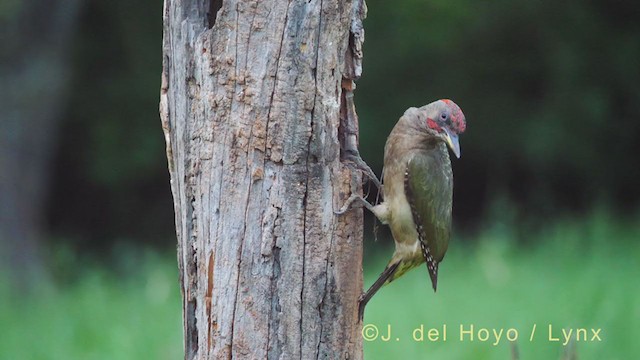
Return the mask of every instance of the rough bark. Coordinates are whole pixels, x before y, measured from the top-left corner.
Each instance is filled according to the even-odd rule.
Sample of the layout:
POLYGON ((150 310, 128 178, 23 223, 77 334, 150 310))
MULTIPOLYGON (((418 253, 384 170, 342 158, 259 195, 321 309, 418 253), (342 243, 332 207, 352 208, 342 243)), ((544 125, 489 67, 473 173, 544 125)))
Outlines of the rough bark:
POLYGON ((341 218, 333 214, 361 178, 340 161, 341 148, 354 141, 357 128, 345 100, 352 98, 353 81, 360 75, 362 31, 361 22, 366 11, 362 0, 260 1, 193 1, 165 0, 162 86, 160 107, 175 207, 185 340, 185 359, 226 358, 277 359, 314 358, 362 358, 362 345, 357 315, 357 300, 362 288, 362 211, 353 211, 341 218))

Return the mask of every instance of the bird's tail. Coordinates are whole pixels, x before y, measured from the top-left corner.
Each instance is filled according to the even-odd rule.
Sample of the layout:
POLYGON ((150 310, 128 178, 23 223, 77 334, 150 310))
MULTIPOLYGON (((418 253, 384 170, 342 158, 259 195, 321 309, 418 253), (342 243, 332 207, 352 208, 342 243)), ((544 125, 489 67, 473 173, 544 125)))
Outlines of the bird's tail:
POLYGON ((422 262, 418 261, 411 261, 392 259, 385 269, 371 287, 360 297, 359 304, 359 319, 363 320, 364 310, 368 302, 377 292, 381 287, 400 277, 410 270, 418 266, 422 262))
POLYGON ((391 281, 396 271, 399 267, 401 261, 388 264, 384 271, 380 275, 371 287, 360 297, 359 302, 359 320, 362 321, 364 314, 364 310, 366 306, 369 301, 381 287, 391 281))

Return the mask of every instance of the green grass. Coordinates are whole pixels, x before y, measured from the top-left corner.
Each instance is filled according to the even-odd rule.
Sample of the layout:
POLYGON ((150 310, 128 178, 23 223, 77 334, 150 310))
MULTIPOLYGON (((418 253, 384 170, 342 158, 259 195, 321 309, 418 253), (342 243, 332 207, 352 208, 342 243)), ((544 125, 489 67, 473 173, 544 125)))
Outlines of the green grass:
POLYGON ((118 277, 101 269, 76 269, 85 272, 71 285, 54 287, 46 286, 25 298, 8 295, 5 286, 0 293, 0 359, 162 359, 179 359, 183 357, 180 295, 175 258, 162 259, 148 254, 140 263, 140 272, 118 277))
MULTIPOLYGON (((558 359, 563 350, 561 344, 548 341, 548 324, 553 325, 555 337, 561 337, 561 328, 600 328, 601 342, 576 342, 579 359, 632 359, 640 353, 640 226, 638 222, 615 221, 606 215, 598 214, 579 221, 560 221, 529 237, 525 245, 515 245, 516 232, 513 227, 497 223, 472 239, 454 241, 441 268, 438 293, 434 294, 430 287, 426 270, 421 267, 381 290, 368 305, 364 323, 377 326, 384 336, 388 325, 393 329, 390 341, 377 340, 365 343, 366 359, 510 359, 510 344, 503 335, 500 343, 494 346, 495 338, 485 342, 459 339, 459 326, 493 329, 517 329, 521 359, 558 359), (425 340, 429 328, 447 327, 447 341, 413 341, 412 330, 424 325, 425 340), (537 324, 535 339, 530 343, 529 338, 533 323, 537 324)), ((130 255, 125 270, 106 270, 102 267, 65 266, 78 274, 70 285, 48 285, 25 298, 9 295, 6 287, 0 287, 0 359, 182 359, 182 335, 180 299, 175 258, 172 256, 143 256, 130 255)), ((367 257, 365 263, 365 285, 370 285, 383 267, 386 259, 367 257)))
MULTIPOLYGON (((439 286, 436 295, 431 289, 426 269, 418 268, 397 281, 383 288, 369 304, 364 323, 378 327, 380 334, 376 341, 365 342, 365 358, 370 359, 391 359, 401 354, 408 359, 510 359, 511 343, 504 338, 495 346, 491 336, 487 342, 478 341, 477 335, 472 342, 468 335, 460 341, 460 324, 468 331, 471 324, 476 329, 516 329, 518 333, 517 345, 522 359, 559 359, 564 349, 560 343, 549 341, 548 325, 553 325, 553 338, 562 338, 562 328, 587 328, 587 340, 592 338, 591 328, 600 328, 601 341, 576 341, 579 359, 635 359, 640 353, 640 229, 637 222, 622 223, 613 221, 605 215, 595 215, 584 221, 565 221, 551 226, 540 233, 531 236, 529 245, 513 246, 513 228, 497 225, 475 240, 475 245, 466 246, 454 241, 440 269, 439 286), (412 330, 423 324, 425 337, 429 328, 441 328, 447 324, 447 341, 413 341, 412 330), (393 330, 391 339, 385 342, 379 337, 387 332, 388 326, 393 330), (534 323, 536 327, 534 339, 529 341, 534 323)), ((375 271, 366 271, 365 284, 370 285, 378 275, 375 271)), ((382 269, 386 263, 378 260, 376 265, 365 267, 382 269)))

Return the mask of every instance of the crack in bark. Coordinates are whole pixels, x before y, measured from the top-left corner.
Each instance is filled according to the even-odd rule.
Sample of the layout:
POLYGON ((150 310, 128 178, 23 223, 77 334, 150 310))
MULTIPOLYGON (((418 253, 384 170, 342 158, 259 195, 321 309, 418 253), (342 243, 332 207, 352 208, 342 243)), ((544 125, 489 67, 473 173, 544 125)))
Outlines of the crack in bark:
POLYGON ((205 298, 205 307, 207 314, 207 319, 208 323, 207 326, 207 345, 210 350, 211 347, 211 340, 212 336, 211 332, 212 324, 211 318, 212 306, 212 294, 214 283, 213 281, 214 277, 214 272, 215 252, 212 251, 210 254, 209 259, 207 275, 207 288, 205 298))
MULTIPOLYGON (((272 327, 272 318, 274 309, 280 300, 276 290, 279 277, 280 277, 280 249, 276 246, 277 240, 275 233, 275 223, 274 226, 274 239, 272 247, 272 252, 273 256, 272 263, 272 274, 271 287, 272 303, 268 314, 267 337, 266 341, 267 347, 267 358, 269 358, 272 327), (276 269, 278 270, 276 276, 276 269)), ((282 49, 287 28, 287 24, 291 0, 289 0, 287 6, 281 38, 276 59, 273 88, 272 87, 267 114, 265 128, 265 139, 263 155, 263 169, 266 169, 266 165, 268 160, 267 149, 269 146, 269 126, 271 118, 271 111, 273 107, 273 103, 278 81, 278 74, 282 49)), ((279 211, 274 220, 274 223, 279 217, 279 211)), ((280 357, 281 354, 275 354, 274 358, 280 357)), ((264 212, 260 223, 264 221, 264 212)), ((263 190, 266 183, 267 182, 263 182, 263 190)), ((279 349, 279 347, 274 348, 279 349)))
POLYGON ((207 28, 210 29, 215 25, 216 19, 219 12, 222 7, 223 3, 223 0, 210 0, 209 5, 209 9, 207 13, 207 28))
MULTIPOLYGON (((212 248, 211 246, 212 255, 214 255, 214 267, 215 265, 215 253, 218 245, 220 226, 218 226, 217 229, 216 235, 214 239, 212 239, 213 241, 212 248)), ((219 201, 215 212, 219 220, 220 202, 220 201, 219 201)), ((212 171, 211 171, 209 180, 212 181, 214 176, 214 172, 212 171)), ((211 319, 213 308, 212 306, 208 315, 209 319, 211 319)), ((210 345, 206 352, 210 352, 212 348, 210 345)), ((221 184, 219 188, 219 194, 221 191, 221 184)), ((226 138, 226 132, 225 134, 225 140, 226 138)), ((207 232, 210 234, 211 232, 212 231, 207 232)), ((213 288, 212 290, 212 295, 213 293, 213 288)), ((216 325, 216 329, 217 331, 217 327, 216 325)), ((222 183, 222 181, 219 182, 222 183)), ((215 286, 215 284, 212 285, 215 286)), ((213 297, 212 300, 213 302, 213 297)), ((211 337, 211 332, 210 335, 211 337)))
POLYGON ((238 271, 236 279, 236 290, 234 306, 233 314, 232 319, 232 329, 231 340, 230 344, 231 348, 230 358, 232 358, 233 348, 233 329, 235 321, 235 316, 238 305, 238 295, 240 292, 240 280, 241 274, 242 254, 246 235, 247 225, 247 221, 249 210, 250 195, 252 187, 254 182, 250 180, 249 187, 247 191, 247 198, 245 203, 243 235, 240 239, 240 243, 238 253, 238 271))
MULTIPOLYGON (((234 330, 235 320, 238 300, 240 271, 241 263, 241 258, 243 239, 242 239, 239 247, 239 251, 237 255, 238 262, 237 269, 238 273, 236 279, 235 287, 234 305, 231 320, 231 331, 229 345, 229 351, 228 358, 232 359, 233 350, 234 330)), ((233 111, 233 105, 235 97, 235 91, 238 84, 238 45, 239 23, 239 2, 236 6, 235 48, 234 67, 235 67, 234 74, 234 83, 232 89, 230 107, 229 106, 230 111, 233 111)), ((231 130, 227 126, 227 134, 231 130)), ((226 135, 225 137, 225 144, 226 142, 226 135)), ((225 155, 226 153, 226 147, 225 148, 225 155)), ((246 208, 245 213, 246 215, 246 208)))
MULTIPOLYGON (((235 315, 238 304, 238 297, 240 285, 242 254, 244 248, 244 244, 246 236, 247 227, 249 210, 249 205, 251 198, 251 192, 253 187, 254 181, 250 180, 248 189, 247 190, 247 195, 244 212, 244 224, 238 252, 239 255, 238 260, 238 271, 236 283, 237 288, 236 293, 232 320, 235 324, 235 315)), ((249 161, 251 149, 251 140, 253 136, 253 124, 250 128, 247 141, 246 164, 248 177, 252 176, 249 166, 249 161)), ((251 29, 253 26, 253 21, 249 31, 247 43, 250 43, 251 29)), ((246 103, 242 102, 242 110, 241 114, 243 114, 246 107, 246 103)), ((233 352, 233 333, 232 331, 231 346, 231 352, 233 352)), ((245 73, 247 68, 247 62, 245 58, 245 73)), ((236 52, 237 50, 237 42, 236 44, 236 52)), ((255 20, 255 13, 253 18, 255 20)), ((233 323, 232 328, 233 330, 233 323)))
POLYGON ((198 346, 197 317, 196 319, 196 298, 187 301, 186 311, 185 318, 188 324, 194 324, 185 329, 185 344, 187 355, 186 353, 187 358, 195 358, 199 347, 198 346))
MULTIPOLYGON (((304 338, 302 327, 304 320, 304 289, 306 250, 306 234, 308 229, 306 225, 307 213, 307 200, 309 188, 310 175, 311 175, 309 164, 311 160, 315 159, 317 161, 317 156, 311 153, 311 146, 315 132, 314 126, 316 113, 315 112, 317 103, 318 89, 318 83, 317 74, 318 62, 320 55, 320 38, 322 31, 322 17, 323 1, 320 0, 318 27, 318 34, 316 40, 316 52, 315 56, 314 67, 312 70, 312 74, 314 81, 314 96, 313 105, 311 112, 310 126, 311 130, 307 147, 306 172, 305 194, 303 204, 304 204, 303 243, 303 258, 302 265, 303 269, 302 276, 301 304, 300 331, 300 354, 302 355, 302 349, 304 338)), ((322 322, 320 325, 321 328, 317 348, 320 346, 322 333, 322 322)), ((315 357, 318 357, 319 352, 317 352, 315 357)))
MULTIPOLYGON (((316 359, 320 359, 320 346, 322 343, 322 337, 324 329, 323 322, 323 311, 322 309, 326 298, 327 292, 327 286, 329 282, 328 271, 329 273, 329 265, 331 257, 333 251, 334 235, 335 232, 331 232, 331 235, 329 245, 329 251, 325 265, 325 282, 323 295, 319 307, 320 329, 319 340, 317 346, 316 355, 316 359)), ((336 223, 336 217, 333 217, 331 227, 331 229, 335 229, 336 223)), ((333 173, 329 172, 330 181, 329 182, 333 184, 332 174, 333 173)), ((332 212, 333 210, 333 200, 332 202, 332 212)))
MULTIPOLYGON (((302 252, 302 271, 300 297, 300 319, 299 323, 300 335, 300 356, 302 356, 303 336, 304 303, 304 285, 305 273, 306 251, 306 236, 307 203, 309 174, 308 161, 307 157, 306 169, 307 177, 305 184, 305 191, 303 199, 303 206, 304 210, 303 217, 303 229, 302 233, 303 237, 302 252)), ((311 135, 309 139, 309 147, 311 140, 311 135)), ((311 120, 313 122, 313 115, 311 120)))
MULTIPOLYGON (((320 56, 321 38, 323 21, 323 0, 320 0, 319 16, 318 27, 317 43, 315 60, 314 71, 315 90, 314 99, 314 106, 312 110, 312 135, 310 141, 313 136, 313 123, 315 119, 315 110, 318 92, 318 81, 317 77, 318 71, 318 65, 320 56)), ((318 343, 316 349, 316 360, 320 355, 320 346, 322 343, 322 338, 324 327, 322 321, 322 305, 326 296, 326 285, 328 281, 328 277, 326 271, 327 267, 325 267, 325 290, 321 301, 319 305, 320 330, 318 337, 318 343)), ((307 165, 307 176, 309 176, 309 170, 307 165)), ((328 266, 329 254, 328 253, 327 258, 327 264, 328 266)), ((308 178, 307 181, 308 184, 308 178)))
MULTIPOLYGON (((257 10, 256 10, 254 10, 251 22, 249 29, 249 32, 247 36, 247 47, 251 46, 250 45, 251 37, 253 30, 257 13, 257 10)), ((246 73, 248 68, 248 64, 249 52, 248 50, 245 55, 245 75, 246 73)), ((261 0, 257 0, 259 1, 254 4, 256 4, 256 9, 258 5, 259 7, 259 2, 261 0)))
MULTIPOLYGON (((272 277, 270 291, 271 289, 271 305, 269 311, 269 322, 267 330, 267 358, 280 358, 282 353, 277 353, 272 357, 269 356, 269 351, 271 350, 269 346, 270 342, 271 324, 271 316, 274 310, 277 312, 278 311, 280 299, 276 290, 279 280, 281 271, 280 258, 280 247, 274 246, 272 251, 273 255, 273 260, 272 277)), ((278 350, 282 348, 277 346, 274 348, 278 350)), ((278 322, 278 328, 279 326, 279 320, 278 322)))
MULTIPOLYGON (((320 327, 319 338, 318 343, 316 349, 316 359, 320 359, 320 347, 322 343, 322 337, 324 329, 323 320, 323 306, 326 298, 327 292, 327 286, 329 282, 328 279, 329 261, 331 257, 333 246, 333 234, 330 239, 329 252, 325 265, 325 282, 323 295, 320 303, 318 307, 319 316, 320 320, 320 327)), ((335 219, 332 223, 332 228, 336 227, 335 226, 335 219)))

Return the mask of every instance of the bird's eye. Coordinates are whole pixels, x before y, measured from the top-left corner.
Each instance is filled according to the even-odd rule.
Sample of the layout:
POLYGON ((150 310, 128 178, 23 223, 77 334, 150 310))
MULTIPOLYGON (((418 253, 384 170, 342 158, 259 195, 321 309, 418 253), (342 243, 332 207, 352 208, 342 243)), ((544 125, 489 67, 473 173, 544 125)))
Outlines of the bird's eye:
POLYGON ((441 120, 445 121, 449 118, 448 117, 447 113, 441 113, 441 120))

